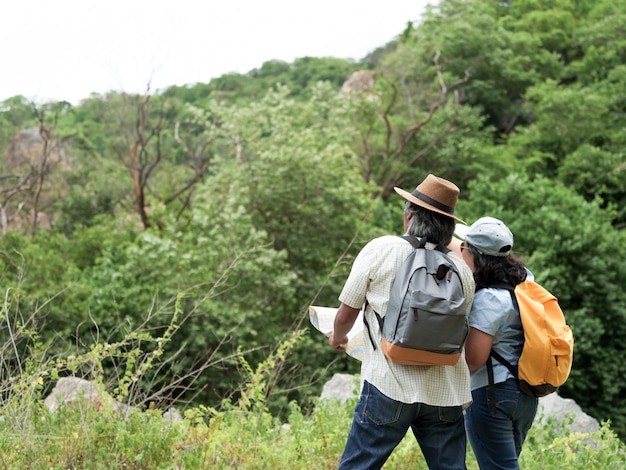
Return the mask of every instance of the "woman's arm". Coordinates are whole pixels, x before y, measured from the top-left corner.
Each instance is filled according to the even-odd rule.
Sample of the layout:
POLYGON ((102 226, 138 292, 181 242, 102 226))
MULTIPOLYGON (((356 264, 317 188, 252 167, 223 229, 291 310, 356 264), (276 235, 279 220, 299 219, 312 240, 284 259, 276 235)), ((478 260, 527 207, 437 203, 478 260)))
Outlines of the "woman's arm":
POLYGON ((465 357, 469 370, 472 372, 481 368, 487 362, 493 342, 493 336, 483 332, 475 328, 471 327, 469 333, 465 346, 465 357))

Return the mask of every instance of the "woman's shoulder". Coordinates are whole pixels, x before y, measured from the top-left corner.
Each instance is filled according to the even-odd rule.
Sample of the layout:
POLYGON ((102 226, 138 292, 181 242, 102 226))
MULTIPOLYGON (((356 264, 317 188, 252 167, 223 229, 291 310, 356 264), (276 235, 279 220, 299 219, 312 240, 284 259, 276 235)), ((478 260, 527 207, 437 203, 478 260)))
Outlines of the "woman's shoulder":
POLYGON ((508 289, 499 287, 484 287, 477 290, 475 294, 474 302, 482 303, 483 304, 498 305, 507 304, 511 302, 510 294, 508 289))

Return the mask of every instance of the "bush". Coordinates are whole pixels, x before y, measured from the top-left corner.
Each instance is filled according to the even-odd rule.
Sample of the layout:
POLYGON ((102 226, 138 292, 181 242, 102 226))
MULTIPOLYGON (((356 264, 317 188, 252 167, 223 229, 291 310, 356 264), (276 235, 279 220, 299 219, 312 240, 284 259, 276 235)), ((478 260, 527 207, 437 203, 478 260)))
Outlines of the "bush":
MULTIPOLYGON (((76 401, 51 413, 43 402, 44 388, 61 374, 83 369, 100 370, 98 365, 113 357, 118 358, 120 374, 109 388, 119 401, 129 400, 131 388, 136 386, 140 389, 150 370, 156 370, 171 359, 158 353, 176 328, 174 321, 168 335, 154 339, 146 331, 134 331, 117 344, 101 343, 94 345, 81 356, 46 358, 46 349, 39 340, 35 331, 24 327, 19 322, 9 321, 17 326, 4 344, 0 344, 0 362, 3 378, 0 400, 0 451, 5 469, 129 468, 136 469, 229 468, 262 469, 272 468, 307 469, 332 469, 337 467, 350 426, 356 398, 344 404, 330 400, 318 401, 311 412, 305 414, 294 401, 289 406, 288 418, 285 423, 268 412, 271 389, 291 350, 301 339, 303 332, 296 332, 274 348, 274 352, 253 368, 242 354, 238 358, 243 372, 241 394, 237 400, 225 400, 220 408, 201 405, 185 410, 183 421, 167 422, 157 407, 121 407, 123 412, 104 399, 95 403, 76 401), (22 338, 28 340, 18 359, 11 355, 22 338), (144 351, 141 345, 152 344, 151 352, 144 351)), ((599 432, 592 435, 567 432, 566 423, 549 422, 545 425, 537 425, 531 429, 521 457, 522 467, 529 469, 619 469, 626 465, 626 448, 605 421, 599 432)), ((428 468, 410 431, 385 464, 385 469, 428 468)), ((470 470, 478 468, 470 448, 466 462, 470 470)), ((2 312, 6 320, 11 318, 10 304, 5 301, 2 312)))

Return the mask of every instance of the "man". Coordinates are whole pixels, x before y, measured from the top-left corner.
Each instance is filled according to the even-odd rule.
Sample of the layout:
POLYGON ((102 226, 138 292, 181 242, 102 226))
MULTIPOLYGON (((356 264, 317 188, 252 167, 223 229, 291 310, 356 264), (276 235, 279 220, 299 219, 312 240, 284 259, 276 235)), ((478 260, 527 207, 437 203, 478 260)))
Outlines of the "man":
MULTIPOLYGON (((388 360, 381 349, 365 341, 361 373, 362 389, 339 469, 380 469, 411 427, 430 469, 465 469, 466 440, 463 411, 471 402, 469 371, 463 355, 455 366, 427 366, 397 365, 388 360)), ((329 334, 329 345, 341 352, 347 341, 347 336, 366 300, 368 306, 365 314, 374 343, 380 344, 382 337, 374 312, 384 315, 395 276, 403 262, 413 250, 411 244, 400 237, 388 235, 373 239, 364 247, 356 258, 347 281, 339 297, 341 303, 334 324, 334 331, 329 334)), ((432 249, 438 244, 446 246, 451 242, 457 221, 463 222, 454 215, 459 189, 453 183, 429 174, 426 179, 411 193, 395 187, 397 193, 406 200, 404 212, 404 228, 406 234, 427 238, 426 249, 432 249)), ((473 300, 474 284, 472 272, 456 253, 448 254, 461 274, 468 314, 473 300)))

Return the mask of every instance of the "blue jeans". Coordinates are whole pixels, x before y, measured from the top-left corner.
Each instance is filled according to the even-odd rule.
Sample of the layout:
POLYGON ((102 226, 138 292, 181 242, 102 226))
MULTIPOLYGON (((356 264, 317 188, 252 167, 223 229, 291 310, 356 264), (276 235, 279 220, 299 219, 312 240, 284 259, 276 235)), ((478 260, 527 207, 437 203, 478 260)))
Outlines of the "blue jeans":
POLYGON ((492 469, 519 469, 518 458, 521 452, 523 443, 534 419, 537 409, 538 399, 527 395, 519 391, 516 379, 510 379, 505 382, 496 384, 496 410, 493 414, 489 408, 488 386, 477 389, 472 391, 473 402, 466 412, 466 425, 467 433, 471 446, 481 470, 492 469))
POLYGON ((350 469, 369 470, 381 468, 397 445, 401 442, 410 426, 430 469, 465 469, 466 439, 463 414, 461 406, 447 407, 430 406, 420 403, 406 404, 390 399, 368 382, 364 382, 360 397, 354 413, 353 421, 339 467, 340 470, 350 469))

